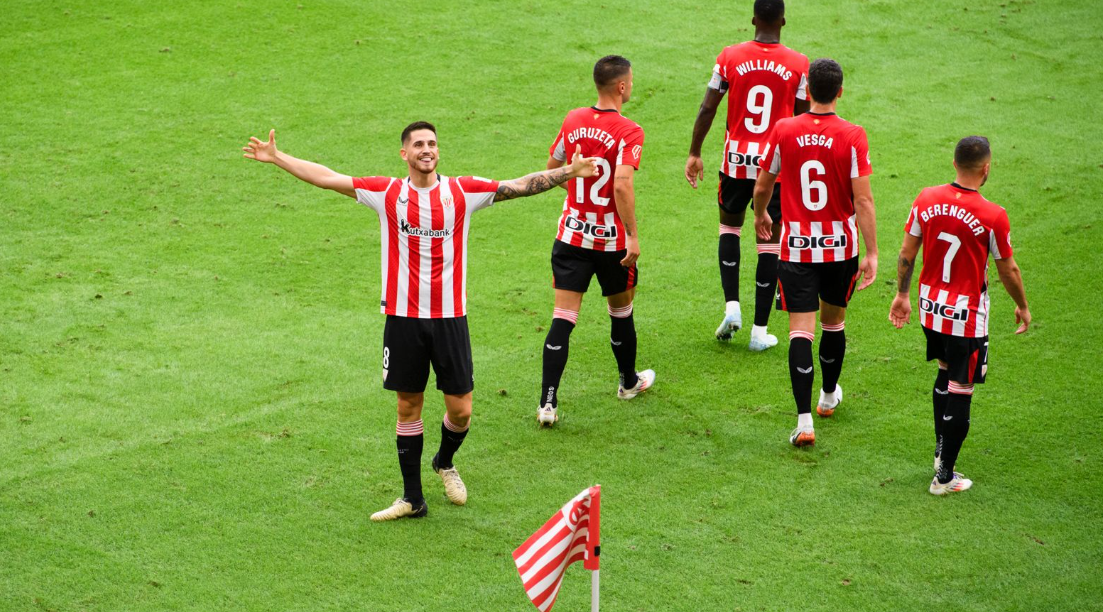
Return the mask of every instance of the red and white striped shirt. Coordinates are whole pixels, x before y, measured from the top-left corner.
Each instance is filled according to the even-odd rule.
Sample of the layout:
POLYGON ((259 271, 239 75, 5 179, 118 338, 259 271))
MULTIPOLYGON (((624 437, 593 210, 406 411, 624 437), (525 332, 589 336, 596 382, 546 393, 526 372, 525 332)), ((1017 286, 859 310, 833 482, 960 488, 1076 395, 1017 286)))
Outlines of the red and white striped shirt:
POLYGON ((381 229, 381 261, 382 283, 381 310, 384 314, 415 318, 452 318, 466 316, 466 296, 467 238, 472 212, 492 205, 498 186, 497 181, 475 177, 454 178, 438 175, 438 181, 433 187, 423 189, 414 187, 408 178, 366 177, 353 179, 357 201, 375 210, 379 216, 381 229))
POLYGON ((1010 228, 1006 210, 987 200, 976 191, 951 184, 924 189, 914 202, 905 227, 906 232, 922 239, 923 263, 919 281, 919 299, 920 321, 923 326, 936 332, 963 337, 979 338, 987 336, 990 305, 987 282, 988 257, 990 253, 995 259, 1011 257, 1010 228))
POLYGON ((582 157, 597 157, 598 172, 593 177, 572 179, 566 183, 568 194, 565 200, 556 239, 567 244, 593 250, 611 252, 626 249, 625 231, 616 206, 613 179, 617 166, 628 165, 638 171, 644 143, 644 133, 641 127, 633 121, 622 116, 616 110, 585 107, 573 110, 567 115, 549 153, 555 160, 568 162, 579 145, 582 157))
POLYGON ((717 58, 708 88, 729 94, 724 152, 720 171, 731 178, 756 179, 761 158, 767 155, 769 149, 768 132, 779 119, 793 116, 795 101, 807 99, 806 86, 809 63, 808 57, 779 43, 747 42, 726 47, 717 58))
POLYGON ((798 263, 838 262, 857 257, 859 252, 852 179, 872 175, 867 137, 863 128, 845 121, 834 114, 819 114, 805 113, 800 116, 779 120, 768 139, 772 147, 770 154, 763 160, 761 168, 775 175, 782 175, 781 192, 782 226, 780 260, 798 263))

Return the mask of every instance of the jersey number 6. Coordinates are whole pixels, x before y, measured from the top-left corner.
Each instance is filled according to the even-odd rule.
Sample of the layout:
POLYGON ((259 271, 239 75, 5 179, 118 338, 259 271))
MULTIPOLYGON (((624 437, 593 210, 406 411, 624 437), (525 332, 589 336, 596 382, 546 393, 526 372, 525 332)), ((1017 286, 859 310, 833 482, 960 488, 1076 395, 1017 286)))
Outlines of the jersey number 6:
POLYGON ((813 171, 820 176, 826 175, 825 166, 819 160, 808 160, 801 166, 800 171, 801 190, 803 203, 808 210, 817 211, 823 209, 827 203, 827 188, 825 182, 818 180, 811 180, 811 175, 813 171))

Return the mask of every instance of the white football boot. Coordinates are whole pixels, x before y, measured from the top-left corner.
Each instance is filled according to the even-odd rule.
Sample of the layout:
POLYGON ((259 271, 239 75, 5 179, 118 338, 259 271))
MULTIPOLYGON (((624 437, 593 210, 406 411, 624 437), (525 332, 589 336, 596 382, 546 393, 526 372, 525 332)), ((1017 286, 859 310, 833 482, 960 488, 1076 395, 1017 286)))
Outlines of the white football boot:
POLYGON ((558 420, 557 408, 550 403, 547 403, 538 409, 537 419, 539 424, 543 426, 550 427, 554 425, 558 420))
POLYGON ((716 329, 715 336, 718 340, 725 341, 730 341, 734 333, 740 330, 742 326, 741 313, 740 309, 736 309, 731 312, 726 314, 720 326, 716 329))
POLYGON ((826 396, 825 392, 821 389, 820 397, 816 409, 816 413, 821 417, 827 418, 832 416, 835 410, 841 402, 843 397, 841 385, 836 384, 836 390, 834 394, 835 398, 835 402, 825 402, 826 396))
POLYGON ((933 478, 929 490, 930 494, 941 496, 953 493, 962 492, 971 488, 973 481, 965 477, 958 472, 954 472, 953 477, 948 483, 939 483, 937 477, 933 478))
POLYGON ((771 334, 766 333, 764 326, 761 332, 756 331, 757 326, 753 326, 748 347, 750 351, 759 352, 764 351, 777 345, 778 341, 777 337, 771 334))
POLYGON ((617 397, 623 400, 629 400, 652 387, 657 376, 653 370, 649 369, 637 373, 638 380, 635 386, 627 390, 622 386, 618 386, 617 397))

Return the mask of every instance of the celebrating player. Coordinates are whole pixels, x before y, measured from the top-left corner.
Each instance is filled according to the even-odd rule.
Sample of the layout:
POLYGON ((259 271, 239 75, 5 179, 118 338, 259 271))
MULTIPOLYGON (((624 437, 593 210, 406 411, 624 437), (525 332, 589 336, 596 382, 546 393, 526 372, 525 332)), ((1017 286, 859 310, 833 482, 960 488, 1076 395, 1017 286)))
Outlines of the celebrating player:
POLYGON ((1015 318, 1020 334, 1028 330, 1031 320, 1020 270, 1012 256, 1009 221, 1005 209, 985 199, 978 191, 988 178, 992 156, 987 138, 972 135, 959 141, 954 152, 955 182, 922 190, 910 210, 898 264, 898 292, 890 308, 889 319, 899 329, 909 321, 912 308, 909 294, 916 257, 921 246, 925 255, 919 279, 920 322, 927 340, 927 361, 938 359, 938 370, 932 394, 936 443, 934 466, 935 474, 928 491, 938 496, 970 489, 973 482, 953 470, 970 425, 970 404, 975 384, 984 383, 987 371, 989 300, 987 289, 988 256, 992 255, 1004 287, 1016 303, 1015 318))
POLYGON ((790 333, 789 366, 793 393, 798 412, 798 424, 789 441, 796 446, 814 445, 815 438, 810 405, 814 378, 812 352, 816 313, 819 309, 823 332, 819 348, 823 382, 816 413, 823 417, 831 416, 843 398, 838 383, 845 353, 844 315, 860 273, 863 277, 859 290, 869 286, 876 278, 877 258, 874 204, 869 177, 872 173, 865 130, 835 115, 836 101, 842 94, 843 74, 840 65, 828 58, 812 61, 808 74, 808 88, 812 98, 810 112, 777 122, 768 140, 769 154, 764 158, 754 191, 756 232, 761 239, 772 238, 774 222, 767 208, 779 172, 786 177, 781 186, 782 227, 779 269, 779 307, 789 312, 790 333), (859 264, 858 235, 859 227, 865 243, 865 255, 859 264))
POLYGON ((568 113, 551 148, 547 168, 558 168, 565 163, 568 151, 581 147, 582 154, 596 158, 598 171, 592 178, 571 180, 566 184, 567 194, 552 251, 552 265, 555 294, 553 318, 544 344, 542 384, 537 421, 551 427, 558 419, 558 389, 568 357, 569 339, 576 323, 584 294, 595 274, 606 299, 611 320, 611 345, 619 371, 618 397, 627 400, 650 388, 656 378, 653 370, 635 371, 637 340, 633 317, 633 298, 638 279, 637 260, 640 253, 636 223, 633 178, 642 154, 644 132, 640 126, 620 114, 621 106, 629 100, 632 88, 631 63, 623 57, 612 55, 601 58, 595 65, 593 75, 598 94, 597 104, 592 107, 577 108, 568 113))
MULTIPOLYGON (((809 62, 807 57, 780 44, 780 31, 785 24, 783 0, 755 0, 752 23, 755 27, 754 40, 725 48, 718 57, 695 123, 685 171, 686 179, 695 189, 704 173, 700 150, 723 96, 730 90, 723 158, 719 174, 718 199, 720 220, 718 253, 721 282, 726 303, 723 321, 715 332, 717 339, 728 341, 742 326, 739 296, 740 239, 747 206, 751 199, 761 158, 768 153, 766 136, 777 120, 807 111, 806 81, 809 62)), ((768 210, 774 223, 771 239, 757 238, 757 252, 755 317, 750 336, 749 349, 761 351, 777 345, 777 338, 767 333, 767 326, 776 290, 781 215, 779 185, 775 185, 768 210)))
POLYGON ((353 178, 277 150, 273 129, 266 143, 254 137, 244 149, 246 158, 274 164, 305 182, 346 195, 373 209, 379 216, 381 232, 382 312, 387 315, 383 337, 382 371, 384 388, 397 393, 397 447, 405 494, 391 506, 370 516, 373 521, 423 517, 428 509, 422 492, 420 466, 423 444, 422 408, 430 364, 436 375, 436 386, 443 393, 446 412, 442 425, 440 446, 431 466, 442 479, 447 497, 453 504, 465 505, 467 490, 452 462, 468 431, 472 407, 473 370, 466 312, 467 237, 472 213, 498 201, 542 193, 568 180, 594 176, 596 159, 582 159, 576 145, 570 167, 553 169, 502 182, 475 177, 450 178, 436 173, 439 156, 436 128, 428 122, 415 122, 403 129, 401 156, 408 166, 407 178, 368 177, 353 178))

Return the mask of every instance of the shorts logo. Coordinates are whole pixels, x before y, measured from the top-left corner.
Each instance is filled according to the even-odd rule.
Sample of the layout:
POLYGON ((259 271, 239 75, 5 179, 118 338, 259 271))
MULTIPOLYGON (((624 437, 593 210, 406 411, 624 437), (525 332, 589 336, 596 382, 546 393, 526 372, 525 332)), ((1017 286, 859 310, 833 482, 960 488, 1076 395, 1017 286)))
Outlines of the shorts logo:
POLYGON ((827 249, 844 248, 848 246, 848 238, 846 234, 839 235, 817 236, 804 236, 790 235, 788 238, 788 245, 790 249, 798 250, 807 249, 827 249))
POLYGON ((642 145, 634 145, 631 150, 633 158, 638 160, 642 152, 642 145))
POLYGON ((734 152, 729 152, 728 159, 730 165, 739 166, 746 166, 759 167, 764 156, 755 154, 754 155, 734 152))
POLYGON ((936 316, 954 321, 968 321, 970 312, 968 308, 958 309, 957 307, 939 303, 927 298, 920 297, 919 302, 920 311, 932 314, 936 316))
POLYGON ((410 225, 406 219, 401 219, 399 226, 400 233, 410 236, 416 237, 437 238, 448 238, 451 234, 451 230, 447 229, 434 230, 417 227, 410 225))
POLYGON ((608 226, 595 224, 582 220, 572 216, 567 216, 564 222, 565 228, 574 232, 600 239, 612 239, 617 237, 617 230, 615 225, 608 226))

